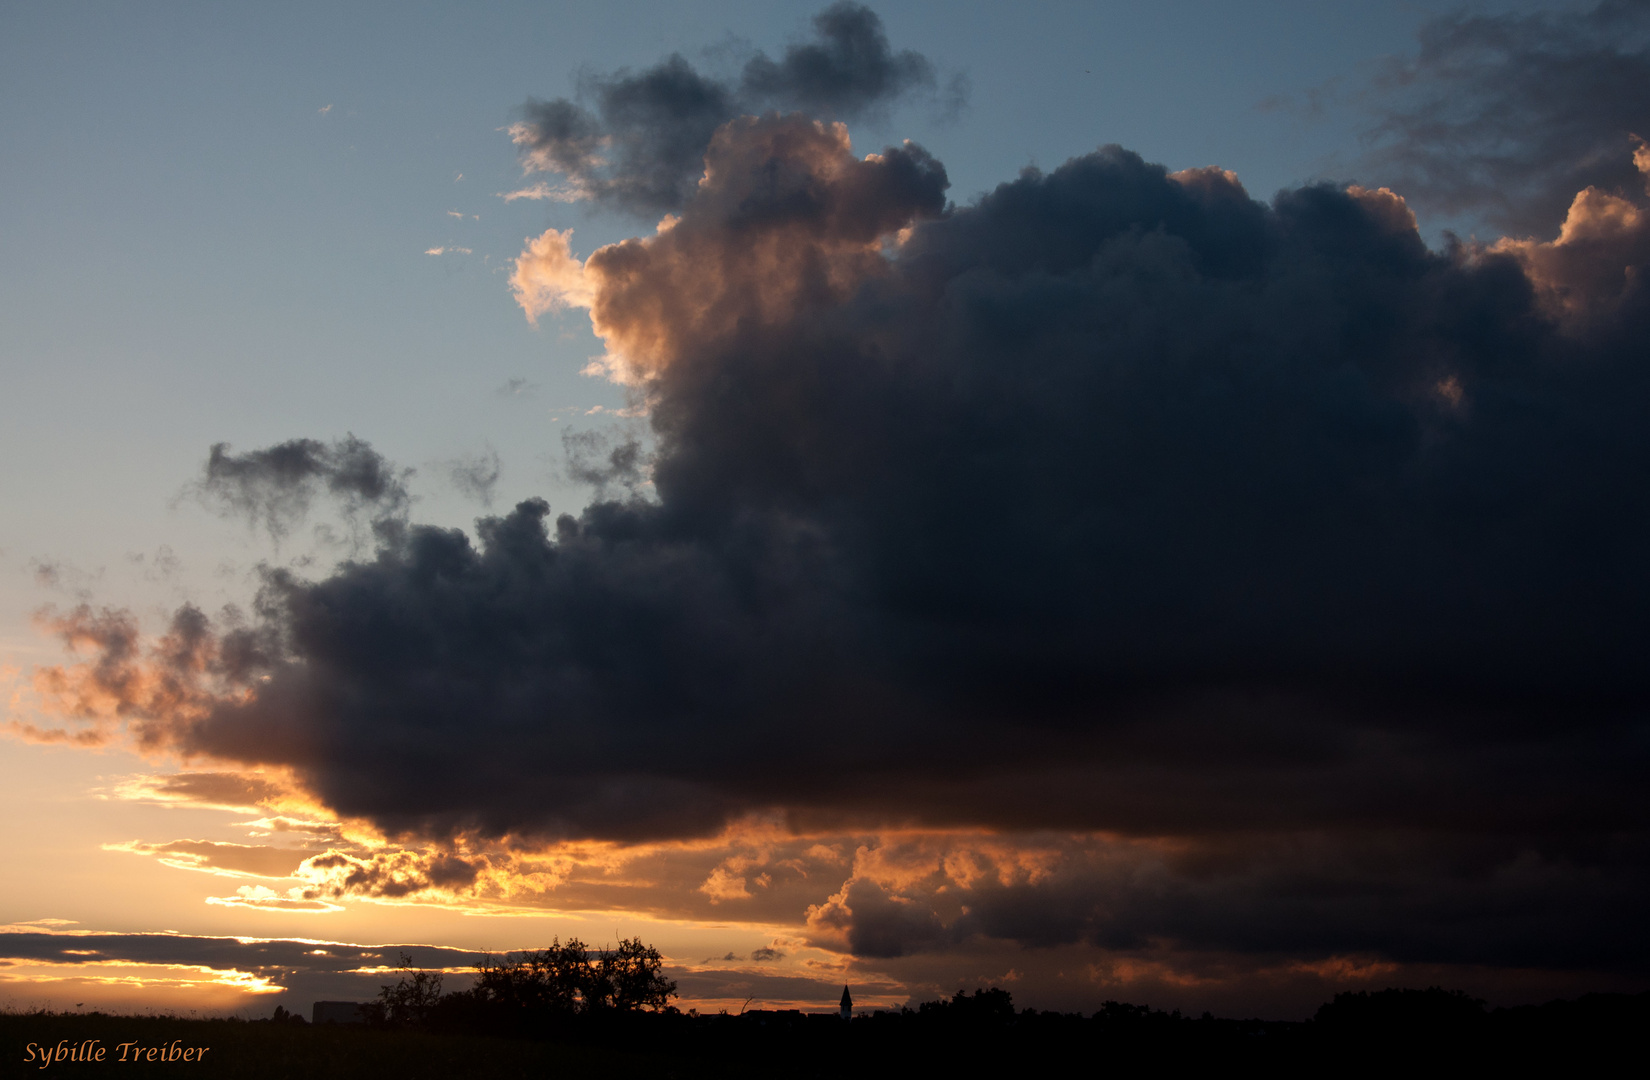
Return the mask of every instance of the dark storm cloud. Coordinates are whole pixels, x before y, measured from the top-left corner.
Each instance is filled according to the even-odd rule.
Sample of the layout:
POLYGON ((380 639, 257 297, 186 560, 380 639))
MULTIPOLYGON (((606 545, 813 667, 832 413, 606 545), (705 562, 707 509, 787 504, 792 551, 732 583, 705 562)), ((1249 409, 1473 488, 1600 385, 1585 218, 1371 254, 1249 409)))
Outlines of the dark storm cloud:
MULTIPOLYGON (((652 376, 656 502, 608 501, 556 518, 536 499, 463 533, 423 527, 319 582, 272 571, 262 600, 284 652, 265 655, 254 699, 227 701, 174 730, 189 750, 295 767, 331 807, 397 828, 632 837, 702 833, 749 807, 946 822, 1163 831, 1437 822, 1519 830, 1641 828, 1647 577, 1639 561, 1648 508, 1631 496, 1650 462, 1635 341, 1642 298, 1578 337, 1558 332, 1512 255, 1427 252, 1395 197, 1309 187, 1262 206, 1218 172, 1178 177, 1113 148, 1004 186, 977 205, 928 222, 846 296, 824 291, 719 324, 666 325, 652 376)), ((591 257, 592 268, 626 259, 630 305, 645 311, 648 273, 694 264, 692 243, 725 240, 694 208, 653 247, 591 257)), ((778 200, 760 227, 786 232, 826 204, 778 200)), ((747 294, 733 263, 724 303, 747 294)), ((752 274, 804 273, 785 263, 752 274)))
MULTIPOLYGON (((1650 542, 1650 381, 1644 374, 1650 212, 1600 191, 1576 202, 1559 242, 1426 249, 1406 205, 1392 192, 1310 186, 1260 204, 1219 169, 1172 174, 1114 146, 1018 179, 965 208, 946 208, 944 169, 914 145, 859 157, 839 129, 788 115, 727 122, 708 143, 705 178, 672 226, 576 259, 543 244, 609 348, 608 367, 647 401, 654 440, 650 496, 598 499, 575 516, 531 499, 465 533, 421 526, 383 535, 377 554, 316 581, 269 571, 255 626, 217 636, 195 613, 156 656, 176 691, 124 713, 183 752, 286 767, 330 808, 400 834, 632 839, 715 834, 736 814, 775 808, 815 832, 896 825, 1094 831, 1167 844, 1132 874, 1081 865, 991 880, 857 872, 809 924, 861 955, 895 957, 977 940, 1120 943, 1165 939, 1247 951, 1365 948, 1439 962, 1650 967, 1645 931, 1630 902, 1645 884, 1650 542)), ((124 653, 87 674, 124 687, 134 662, 124 623, 124 653)))
POLYGON ((411 471, 395 468, 362 440, 350 435, 329 444, 313 439, 296 439, 268 448, 235 455, 226 442, 213 445, 197 490, 201 500, 228 516, 238 516, 265 528, 273 538, 281 537, 306 516, 315 498, 323 492, 337 500, 345 513, 352 516, 368 511, 374 518, 392 518, 405 513, 411 499, 404 484, 411 471))
POLYGON ((817 916, 815 925, 845 931, 849 949, 854 955, 870 958, 892 958, 916 952, 927 952, 965 940, 969 934, 963 926, 947 927, 930 905, 907 897, 890 895, 883 886, 872 880, 858 880, 844 887, 842 904, 817 916))
MULTIPOLYGON (((933 64, 915 51, 892 51, 879 18, 872 10, 843 0, 813 18, 816 41, 791 46, 777 62, 761 52, 750 59, 736 83, 701 74, 678 53, 640 73, 625 72, 583 79, 579 100, 528 101, 524 121, 511 129, 529 167, 566 176, 569 188, 555 198, 592 198, 644 214, 676 209, 693 193, 711 136, 721 124, 738 115, 775 109, 803 111, 813 116, 850 120, 877 114, 902 96, 936 87, 933 64)), ((953 84, 952 97, 965 92, 953 84)))
POLYGON ((1391 69, 1382 82, 1391 104, 1371 135, 1377 146, 1371 165, 1422 206, 1481 217, 1501 229, 1523 235, 1548 233, 1558 225, 1576 192, 1592 184, 1607 190, 1643 188, 1643 179, 1620 150, 1630 136, 1650 136, 1650 5, 1640 0, 1609 0, 1585 11, 1490 15, 1453 14, 1432 21, 1421 30, 1419 55, 1391 69))
POLYGON ((909 49, 895 54, 890 47, 878 16, 867 7, 841 1, 822 11, 813 21, 818 42, 790 46, 779 62, 759 53, 746 64, 740 88, 742 98, 771 107, 801 111, 812 115, 852 120, 883 107, 910 90, 935 86, 935 71, 929 59, 909 49))
POLYGON ((925 863, 892 843, 893 873, 875 850, 836 895, 810 911, 809 926, 816 943, 860 956, 885 958, 945 952, 973 941, 1009 941, 1030 949, 1086 944, 1120 952, 1146 952, 1165 940, 1184 950, 1227 955, 1364 955, 1402 963, 1501 963, 1512 967, 1641 972, 1650 964, 1650 945, 1634 914, 1650 878, 1644 838, 1594 835, 1586 852, 1541 852, 1528 834, 1488 836, 1463 830, 1363 830, 1343 828, 1330 832, 1239 835, 1188 843, 1089 843, 1067 837, 1025 836, 1014 846, 988 838, 935 841, 925 863))

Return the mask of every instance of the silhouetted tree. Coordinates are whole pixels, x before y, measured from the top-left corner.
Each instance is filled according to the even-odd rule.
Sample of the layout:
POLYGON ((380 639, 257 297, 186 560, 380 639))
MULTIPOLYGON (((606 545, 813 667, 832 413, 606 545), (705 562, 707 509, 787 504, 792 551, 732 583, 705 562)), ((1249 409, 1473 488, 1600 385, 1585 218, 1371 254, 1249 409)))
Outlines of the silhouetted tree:
POLYGON ((591 990, 587 994, 587 1007, 609 1008, 623 1012, 642 1010, 658 1011, 668 1007, 670 997, 676 996, 676 983, 662 975, 663 957, 655 947, 645 945, 637 938, 621 939, 617 947, 601 952, 591 990))
POLYGON ((1014 1021, 1015 1013, 1010 992, 992 986, 989 990, 977 989, 972 995, 960 990, 952 999, 920 1003, 918 1014, 948 1023, 961 1024, 973 1028, 1002 1025, 1014 1021))
POLYGON ((563 944, 558 937, 545 949, 497 958, 485 957, 477 966, 477 980, 472 993, 480 1001, 504 1010, 536 1014, 570 1014, 584 1010, 592 992, 595 976, 588 947, 580 939, 572 938, 563 944))
POLYGON ((1391 988, 1379 991, 1342 992, 1318 1009, 1314 1018, 1315 1023, 1337 1033, 1363 1033, 1383 1037, 1406 1034, 1424 1035, 1436 1032, 1469 1030, 1485 1017, 1485 1002, 1458 990, 1446 990, 1436 986, 1424 990, 1391 988))
POLYGON ((380 986, 379 1001, 368 1008, 374 1022, 403 1027, 421 1023, 442 998, 442 972, 413 969, 411 955, 400 953, 401 977, 394 986, 380 986))
POLYGON ((641 942, 640 938, 622 939, 615 948, 593 951, 577 937, 562 943, 558 937, 545 949, 495 959, 487 956, 477 967, 478 977, 471 996, 482 1004, 504 1012, 543 1016, 663 1010, 676 994, 676 984, 662 975, 663 958, 657 949, 641 942))

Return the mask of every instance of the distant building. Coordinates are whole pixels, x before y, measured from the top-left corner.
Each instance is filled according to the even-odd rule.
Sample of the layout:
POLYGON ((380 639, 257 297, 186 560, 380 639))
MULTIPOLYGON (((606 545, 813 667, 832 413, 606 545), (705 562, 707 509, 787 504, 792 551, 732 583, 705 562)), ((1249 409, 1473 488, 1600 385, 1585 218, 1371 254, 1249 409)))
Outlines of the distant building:
POLYGON ((845 984, 840 1004, 840 1014, 843 1019, 850 1019, 852 1015, 853 1002, 848 988, 845 984))
POLYGON ((334 1023, 339 1024, 362 1024, 367 1022, 368 1018, 364 1003, 345 1001, 316 1001, 312 1007, 312 1024, 334 1023))

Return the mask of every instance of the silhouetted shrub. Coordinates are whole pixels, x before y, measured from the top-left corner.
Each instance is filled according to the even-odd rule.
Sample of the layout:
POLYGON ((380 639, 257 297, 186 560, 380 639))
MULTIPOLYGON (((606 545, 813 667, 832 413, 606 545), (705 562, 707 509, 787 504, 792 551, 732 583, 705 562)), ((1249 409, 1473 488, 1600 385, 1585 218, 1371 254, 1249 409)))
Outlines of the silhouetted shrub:
POLYGON ((1447 991, 1435 986, 1424 990, 1394 989, 1340 993, 1317 1010, 1313 1022, 1339 1034, 1357 1034, 1383 1037, 1424 1036, 1436 1035, 1447 1031, 1462 1032, 1474 1030, 1485 1015, 1485 1003, 1461 991, 1447 991))

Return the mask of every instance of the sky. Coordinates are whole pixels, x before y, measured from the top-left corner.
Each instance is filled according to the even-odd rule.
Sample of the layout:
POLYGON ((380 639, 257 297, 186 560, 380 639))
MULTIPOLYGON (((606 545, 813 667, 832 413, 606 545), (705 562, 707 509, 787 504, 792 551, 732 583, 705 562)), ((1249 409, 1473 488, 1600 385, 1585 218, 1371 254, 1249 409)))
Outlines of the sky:
POLYGON ((1300 1018, 1338 990, 1445 984, 1503 1004, 1647 986, 1646 679, 1645 341, 1650 249, 1650 4, 1584 4, 446 4, 0 5, 0 510, 0 1005, 241 1013, 372 996, 406 953, 460 987, 479 954, 639 936, 664 952, 686 1008, 833 1008, 845 983, 867 1010, 1000 985, 1022 1006, 1091 1011, 1108 999, 1231 1015, 1300 1018))

